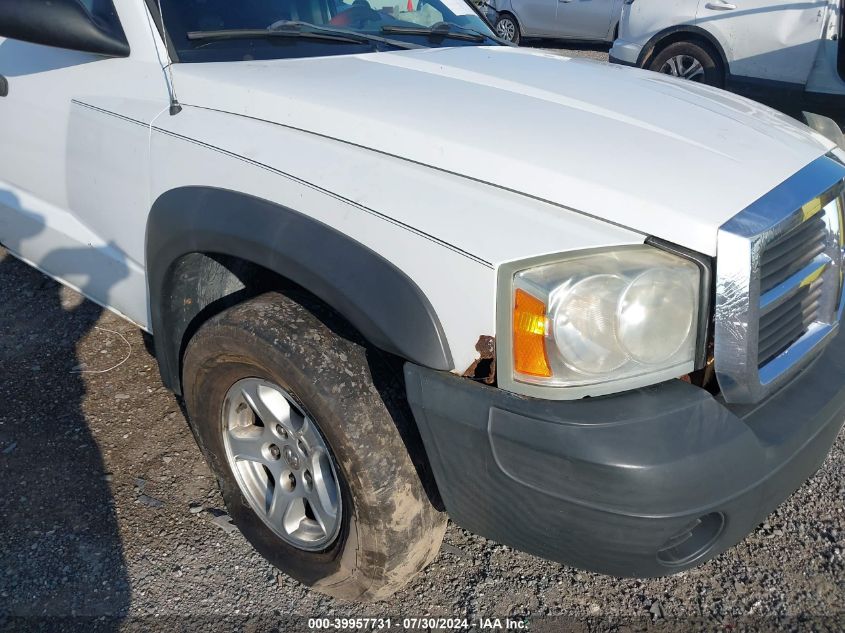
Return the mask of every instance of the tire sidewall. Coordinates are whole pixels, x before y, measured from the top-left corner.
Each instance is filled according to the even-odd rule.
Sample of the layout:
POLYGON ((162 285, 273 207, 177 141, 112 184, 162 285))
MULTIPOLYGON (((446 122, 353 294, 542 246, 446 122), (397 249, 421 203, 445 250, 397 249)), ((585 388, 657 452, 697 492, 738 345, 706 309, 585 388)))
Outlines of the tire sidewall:
POLYGON ((408 430, 414 423, 406 410, 404 387, 396 378, 394 369, 331 311, 309 298, 270 292, 228 309, 205 323, 190 340, 183 358, 183 392, 191 427, 216 477, 233 522, 260 553, 282 571, 319 591, 346 600, 377 600, 387 597, 406 583, 436 557, 446 526, 445 516, 436 512, 406 443, 408 430), (341 528, 336 541, 322 552, 304 551, 283 540, 253 511, 228 463, 223 438, 223 404, 230 387, 244 378, 262 379, 280 386, 316 425, 329 450, 341 489, 341 528))
POLYGON ((724 71, 718 57, 707 47, 696 42, 676 42, 667 46, 653 57, 648 69, 659 73, 664 64, 673 57, 684 55, 695 58, 702 66, 705 74, 704 80, 696 83, 701 83, 714 87, 723 88, 725 82, 724 71))
MULTIPOLYGON (((191 388, 186 383, 185 396, 192 419, 213 421, 208 424, 193 425, 196 439, 215 475, 228 512, 233 522, 259 553, 295 579, 309 586, 343 573, 344 555, 357 550, 358 534, 354 503, 345 473, 335 457, 333 448, 338 438, 332 438, 330 427, 319 422, 324 412, 314 411, 314 399, 298 381, 285 379, 286 372, 274 368, 279 359, 263 358, 267 351, 262 345, 248 350, 249 356, 227 356, 225 363, 214 362, 212 355, 204 365, 191 369, 194 379, 191 388), (326 549, 317 552, 302 550, 286 542, 270 529, 256 513, 242 493, 236 477, 227 461, 219 457, 226 454, 223 439, 223 402, 231 386, 243 378, 259 378, 276 384, 283 388, 317 424, 329 448, 341 489, 341 526, 337 537, 326 549), (310 400, 312 407, 305 403, 310 400)), ((219 339, 221 347, 227 346, 227 341, 219 339)))

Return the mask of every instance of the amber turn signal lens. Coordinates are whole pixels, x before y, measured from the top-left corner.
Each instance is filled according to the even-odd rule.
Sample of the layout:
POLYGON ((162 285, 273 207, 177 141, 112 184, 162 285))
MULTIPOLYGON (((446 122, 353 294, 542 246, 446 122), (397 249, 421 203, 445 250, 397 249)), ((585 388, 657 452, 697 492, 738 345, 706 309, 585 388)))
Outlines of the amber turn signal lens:
POLYGON ((513 341, 514 369, 521 374, 543 377, 551 377, 552 373, 549 364, 546 352, 545 340, 546 328, 546 307, 544 303, 521 289, 517 289, 515 293, 515 301, 513 317, 513 341))

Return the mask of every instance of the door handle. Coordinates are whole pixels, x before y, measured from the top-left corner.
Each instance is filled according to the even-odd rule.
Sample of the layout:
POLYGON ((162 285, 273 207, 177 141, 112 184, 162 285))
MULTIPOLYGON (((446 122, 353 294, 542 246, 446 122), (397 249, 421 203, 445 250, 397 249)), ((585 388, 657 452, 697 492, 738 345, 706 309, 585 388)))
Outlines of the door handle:
POLYGON ((733 10, 737 9, 737 5, 735 4, 724 2, 709 2, 705 5, 706 9, 723 11, 728 10, 733 10))
POLYGON ((0 97, 6 97, 8 94, 8 82, 6 78, 2 75, 0 75, 0 97))

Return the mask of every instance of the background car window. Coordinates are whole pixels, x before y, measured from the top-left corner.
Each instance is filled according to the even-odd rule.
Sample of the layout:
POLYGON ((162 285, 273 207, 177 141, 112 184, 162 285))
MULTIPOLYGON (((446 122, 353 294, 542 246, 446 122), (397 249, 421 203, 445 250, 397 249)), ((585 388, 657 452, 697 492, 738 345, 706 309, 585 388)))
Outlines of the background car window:
MULTIPOLYGON (((423 26, 428 26, 445 21, 443 13, 424 0, 387 0, 367 0, 370 8, 384 15, 406 22, 423 26)), ((339 2, 338 7, 340 12, 351 7, 350 6, 339 2)))

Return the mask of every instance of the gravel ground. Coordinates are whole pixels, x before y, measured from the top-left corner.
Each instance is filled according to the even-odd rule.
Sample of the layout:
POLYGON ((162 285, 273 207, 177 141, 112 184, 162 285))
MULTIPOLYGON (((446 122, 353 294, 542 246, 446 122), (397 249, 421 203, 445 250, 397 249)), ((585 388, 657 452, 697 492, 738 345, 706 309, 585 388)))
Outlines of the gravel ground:
MULTIPOLYGON (((416 582, 387 602, 371 605, 341 603, 311 591, 284 576, 259 557, 229 523, 212 478, 193 441, 178 400, 161 385, 148 340, 135 328, 0 251, 0 629, 107 630, 121 629, 288 630, 303 628, 307 617, 406 617, 433 616, 528 619, 531 630, 556 630, 563 626, 585 630, 722 630, 743 629, 842 630, 845 626, 845 439, 841 436, 821 471, 741 544, 700 568, 660 580, 622 580, 584 572, 531 557, 450 526, 440 556, 416 582)), ((603 53, 576 50, 598 59, 603 53)))
POLYGON ((567 44, 565 47, 557 43, 542 40, 528 43, 525 45, 532 48, 540 48, 553 53, 571 57, 581 57, 604 62, 608 62, 608 54, 609 46, 578 45, 574 44, 567 44))
MULTIPOLYGON (((5 616, 49 616, 58 628, 179 626, 220 624, 236 629, 258 617, 260 622, 286 622, 285 631, 305 622, 285 616, 392 616, 529 617, 533 630, 579 621, 597 631, 617 623, 677 630, 696 622, 710 627, 787 625, 808 630, 841 630, 845 624, 845 565, 842 552, 845 547, 845 443, 841 436, 822 470, 740 545, 702 567, 673 577, 653 580, 621 580, 580 571, 523 554, 450 526, 439 558, 416 582, 387 602, 374 605, 344 604, 313 592, 283 576, 258 556, 228 522, 213 480, 194 443, 177 399, 162 387, 148 342, 139 330, 0 251, 0 365, 3 369, 0 391, 0 630, 5 616), (101 620, 63 619, 70 616, 97 617, 101 620)), ((9 619, 5 627, 28 629, 35 619, 9 619)))

